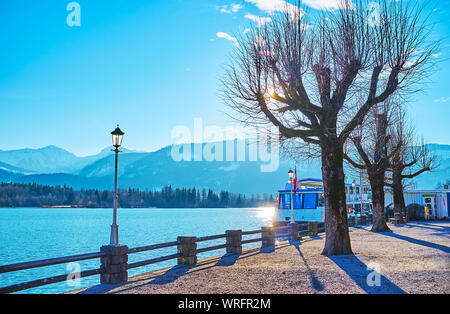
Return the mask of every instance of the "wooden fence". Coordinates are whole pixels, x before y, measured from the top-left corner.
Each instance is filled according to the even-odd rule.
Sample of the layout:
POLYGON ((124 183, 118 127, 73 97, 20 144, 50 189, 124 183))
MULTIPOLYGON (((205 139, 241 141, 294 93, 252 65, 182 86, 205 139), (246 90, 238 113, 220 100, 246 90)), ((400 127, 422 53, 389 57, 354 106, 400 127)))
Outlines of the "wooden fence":
MULTIPOLYGON (((89 260, 100 258, 100 268, 84 271, 77 274, 79 278, 100 275, 101 283, 114 284, 128 281, 128 270, 177 258, 178 265, 195 265, 197 261, 197 255, 206 252, 225 249, 227 253, 238 254, 242 253, 242 245, 260 242, 262 247, 274 247, 276 238, 287 238, 296 240, 305 234, 314 235, 325 231, 324 224, 312 222, 298 224, 284 224, 271 227, 263 227, 259 230, 248 231, 234 230, 228 230, 223 234, 201 237, 180 236, 176 241, 131 248, 123 245, 113 246, 102 246, 99 252, 69 256, 0 266, 0 274, 73 262, 89 260), (142 252, 146 252, 176 246, 178 253, 136 262, 128 263, 128 255, 142 252), (219 239, 225 239, 226 243, 197 249, 197 243, 219 239), (243 236, 258 235, 261 237, 243 240, 243 236)), ((8 286, 0 288, 0 294, 6 294, 55 283, 62 282, 68 280, 68 275, 64 274, 8 286)))

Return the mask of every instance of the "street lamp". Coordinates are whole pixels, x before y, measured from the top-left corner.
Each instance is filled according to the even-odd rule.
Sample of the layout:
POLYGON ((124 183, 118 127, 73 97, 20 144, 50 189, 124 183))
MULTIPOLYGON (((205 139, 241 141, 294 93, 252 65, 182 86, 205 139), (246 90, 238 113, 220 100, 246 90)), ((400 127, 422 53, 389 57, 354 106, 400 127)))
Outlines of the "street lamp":
POLYGON ((117 216, 118 200, 117 182, 118 172, 118 155, 120 151, 119 148, 122 144, 123 137, 125 133, 120 130, 119 125, 117 127, 112 133, 111 131, 113 145, 116 149, 111 150, 115 152, 115 184, 114 199, 113 222, 111 226, 111 230, 110 243, 112 245, 119 245, 118 234, 117 216))
POLYGON ((289 179, 291 183, 290 201, 291 209, 291 224, 294 224, 295 222, 294 212, 293 207, 293 186, 294 186, 293 182, 294 172, 291 170, 290 169, 288 173, 289 175, 289 179))
POLYGON ((353 180, 352 185, 352 190, 353 198, 355 201, 356 197, 356 182, 357 181, 353 180))
MULTIPOLYGON (((353 201, 357 200, 356 199, 356 182, 357 181, 353 180, 352 185, 352 191, 353 189, 352 194, 353 194, 352 197, 353 201)), ((353 205, 353 206, 355 213, 355 226, 357 226, 357 214, 355 210, 356 210, 356 204, 353 205)))

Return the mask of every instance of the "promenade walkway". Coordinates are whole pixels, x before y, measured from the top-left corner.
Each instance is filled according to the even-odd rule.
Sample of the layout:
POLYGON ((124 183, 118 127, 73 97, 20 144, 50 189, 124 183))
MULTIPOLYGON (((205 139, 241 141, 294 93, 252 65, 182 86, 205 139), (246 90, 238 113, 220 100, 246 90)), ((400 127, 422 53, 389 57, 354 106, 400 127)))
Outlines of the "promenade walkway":
POLYGON ((262 251, 258 248, 246 250, 240 255, 227 255, 202 260, 194 267, 184 267, 176 266, 130 278, 128 283, 117 286, 102 285, 77 291, 79 293, 183 294, 200 293, 230 294, 241 293, 257 294, 342 293, 450 293, 450 222, 413 222, 397 227, 391 226, 394 233, 377 234, 369 232, 370 227, 358 228, 351 228, 352 247, 355 254, 351 256, 329 257, 320 255, 324 242, 324 237, 306 238, 300 242, 279 242, 274 251, 262 251), (370 267, 380 271, 381 286, 368 286, 367 275, 372 282, 378 278, 370 267))

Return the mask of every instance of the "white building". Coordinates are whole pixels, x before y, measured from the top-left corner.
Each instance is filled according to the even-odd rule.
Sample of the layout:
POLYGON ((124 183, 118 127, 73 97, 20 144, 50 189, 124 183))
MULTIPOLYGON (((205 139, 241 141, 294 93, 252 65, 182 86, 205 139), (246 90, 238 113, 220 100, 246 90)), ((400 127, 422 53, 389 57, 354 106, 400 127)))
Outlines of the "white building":
MULTIPOLYGON (((431 208, 431 217, 435 219, 442 219, 449 218, 450 204, 450 190, 406 190, 404 193, 405 205, 416 204, 423 206, 428 205, 429 208, 431 208)), ((393 205, 393 198, 392 191, 386 189, 386 206, 393 205)))

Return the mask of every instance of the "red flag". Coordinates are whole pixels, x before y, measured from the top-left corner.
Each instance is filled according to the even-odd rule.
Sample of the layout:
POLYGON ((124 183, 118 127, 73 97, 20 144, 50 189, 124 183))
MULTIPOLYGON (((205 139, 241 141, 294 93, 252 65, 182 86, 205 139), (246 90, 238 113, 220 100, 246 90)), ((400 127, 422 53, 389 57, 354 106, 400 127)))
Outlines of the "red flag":
POLYGON ((295 173, 294 180, 293 185, 294 183, 294 194, 296 194, 297 190, 297 172, 295 167, 295 173))

